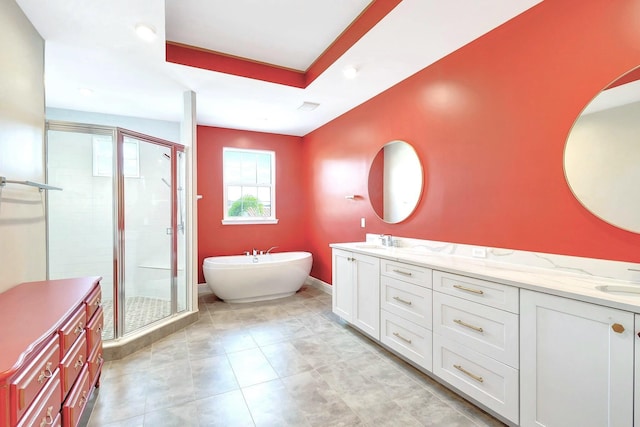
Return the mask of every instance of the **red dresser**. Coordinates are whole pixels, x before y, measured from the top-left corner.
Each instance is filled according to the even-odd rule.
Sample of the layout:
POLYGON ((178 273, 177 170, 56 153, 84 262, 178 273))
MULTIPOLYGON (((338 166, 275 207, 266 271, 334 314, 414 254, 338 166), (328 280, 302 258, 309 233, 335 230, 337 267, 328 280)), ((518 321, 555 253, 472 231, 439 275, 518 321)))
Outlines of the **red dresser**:
POLYGON ((94 387, 98 386, 102 364, 102 343, 103 315, 101 305, 100 277, 79 278, 23 283, 0 294, 0 427, 29 426, 77 426, 94 387))

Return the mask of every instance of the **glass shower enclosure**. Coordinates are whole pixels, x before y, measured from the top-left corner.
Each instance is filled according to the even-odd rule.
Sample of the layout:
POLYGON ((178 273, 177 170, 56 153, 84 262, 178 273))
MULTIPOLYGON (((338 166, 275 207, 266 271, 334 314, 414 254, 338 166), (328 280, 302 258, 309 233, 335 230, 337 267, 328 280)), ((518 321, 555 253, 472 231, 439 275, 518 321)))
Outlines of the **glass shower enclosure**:
POLYGON ((119 128, 51 122, 47 125, 46 161, 47 182, 64 189, 49 195, 47 202, 48 274, 50 279, 84 276, 102 276, 102 301, 105 319, 103 339, 114 339, 133 333, 188 309, 188 291, 186 281, 185 153, 182 145, 119 128))

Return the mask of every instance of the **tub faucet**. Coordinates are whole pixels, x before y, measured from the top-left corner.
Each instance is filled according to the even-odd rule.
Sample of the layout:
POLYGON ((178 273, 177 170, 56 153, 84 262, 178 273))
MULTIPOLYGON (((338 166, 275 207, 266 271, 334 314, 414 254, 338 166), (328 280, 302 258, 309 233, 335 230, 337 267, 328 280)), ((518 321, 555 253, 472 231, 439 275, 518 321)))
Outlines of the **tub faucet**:
POLYGON ((266 254, 268 254, 272 251, 271 250, 278 248, 278 246, 274 246, 270 248, 266 251, 266 254))

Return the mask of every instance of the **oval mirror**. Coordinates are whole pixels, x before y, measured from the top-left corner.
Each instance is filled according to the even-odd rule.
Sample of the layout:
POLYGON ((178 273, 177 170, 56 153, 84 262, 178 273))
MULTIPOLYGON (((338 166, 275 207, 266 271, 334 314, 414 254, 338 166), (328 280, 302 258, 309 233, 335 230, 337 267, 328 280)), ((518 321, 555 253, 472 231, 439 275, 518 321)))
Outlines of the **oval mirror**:
POLYGON ((640 67, 625 75, 609 86, 591 101, 575 122, 566 142, 564 154, 564 167, 566 179, 572 192, 584 207, 597 217, 617 227, 640 234, 640 67))
POLYGON ((406 219, 415 209, 421 197, 423 186, 423 168, 415 150, 411 145, 403 141, 391 141, 383 146, 378 152, 373 161, 369 171, 368 184, 369 200, 377 216, 387 223, 397 223, 406 219))

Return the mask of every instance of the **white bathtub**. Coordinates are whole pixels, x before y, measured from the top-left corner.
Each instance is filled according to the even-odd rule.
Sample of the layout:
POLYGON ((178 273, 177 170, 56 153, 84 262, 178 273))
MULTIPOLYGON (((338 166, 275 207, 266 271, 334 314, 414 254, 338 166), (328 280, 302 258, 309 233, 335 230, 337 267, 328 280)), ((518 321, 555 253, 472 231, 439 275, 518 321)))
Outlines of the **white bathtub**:
POLYGON ((289 296, 297 292, 304 283, 310 272, 312 264, 312 254, 308 252, 284 252, 263 255, 251 256, 244 255, 209 257, 203 260, 203 271, 206 282, 210 289, 221 299, 228 302, 240 303, 274 299, 289 296))

